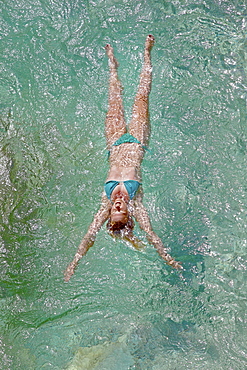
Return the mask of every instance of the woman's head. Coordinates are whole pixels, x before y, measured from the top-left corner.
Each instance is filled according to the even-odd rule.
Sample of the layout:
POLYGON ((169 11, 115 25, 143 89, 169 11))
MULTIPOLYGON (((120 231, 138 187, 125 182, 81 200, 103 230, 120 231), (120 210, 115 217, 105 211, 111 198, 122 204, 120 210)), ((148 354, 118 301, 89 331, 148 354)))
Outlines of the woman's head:
POLYGON ((138 239, 133 233, 134 226, 134 222, 128 211, 127 203, 123 200, 118 198, 114 202, 111 211, 109 219, 107 223, 107 229, 109 233, 112 237, 119 237, 131 243, 134 247, 138 249, 143 249, 144 245, 141 240, 138 239))
POLYGON ((111 208, 110 217, 107 224, 107 228, 109 232, 112 236, 123 236, 128 233, 132 231, 134 227, 134 223, 130 215, 129 215, 127 203, 123 199, 119 198, 116 198, 111 208))

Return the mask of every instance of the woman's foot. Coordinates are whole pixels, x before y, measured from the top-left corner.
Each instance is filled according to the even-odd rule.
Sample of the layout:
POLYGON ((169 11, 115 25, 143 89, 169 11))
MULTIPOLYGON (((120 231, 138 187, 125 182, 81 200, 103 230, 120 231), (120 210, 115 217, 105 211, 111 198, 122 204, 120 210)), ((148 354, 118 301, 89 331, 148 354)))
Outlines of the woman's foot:
POLYGON ((108 56, 110 62, 110 66, 116 68, 118 67, 118 63, 114 56, 114 54, 112 46, 110 44, 106 44, 105 48, 107 56, 108 56))
POLYGON ((154 36, 150 34, 150 35, 147 36, 145 43, 145 51, 150 52, 154 44, 155 38, 154 40, 154 36))

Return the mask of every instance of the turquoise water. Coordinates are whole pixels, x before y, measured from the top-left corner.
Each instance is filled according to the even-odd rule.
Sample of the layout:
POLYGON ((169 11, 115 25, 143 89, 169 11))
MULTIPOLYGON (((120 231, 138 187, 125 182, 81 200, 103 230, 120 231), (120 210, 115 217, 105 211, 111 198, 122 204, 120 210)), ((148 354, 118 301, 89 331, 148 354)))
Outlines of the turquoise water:
MULTIPOLYGON (((1 0, 0 104, 1 172, 0 191, 0 246, 1 250, 0 269, 1 282, 0 319, 0 369, 95 369, 106 370, 242 369, 247 369, 246 213, 246 158, 247 148, 246 107, 246 5, 244 1, 214 0, 151 1, 11 0, 1 0), (150 113, 152 125, 151 150, 143 161, 144 202, 149 212, 154 228, 174 256, 183 263, 185 271, 181 274, 165 265, 150 244, 141 252, 134 250, 126 243, 112 240, 103 227, 98 235, 95 245, 81 262, 74 276, 68 284, 63 283, 63 274, 98 207, 107 169, 103 124, 107 107, 107 60, 104 49, 105 43, 112 42, 120 64, 119 73, 124 86, 125 117, 129 120, 142 60, 143 43, 148 33, 154 34, 156 41, 152 56, 153 66, 153 85, 150 97, 150 113)), ((136 233, 145 240, 141 231, 136 228, 136 233)))

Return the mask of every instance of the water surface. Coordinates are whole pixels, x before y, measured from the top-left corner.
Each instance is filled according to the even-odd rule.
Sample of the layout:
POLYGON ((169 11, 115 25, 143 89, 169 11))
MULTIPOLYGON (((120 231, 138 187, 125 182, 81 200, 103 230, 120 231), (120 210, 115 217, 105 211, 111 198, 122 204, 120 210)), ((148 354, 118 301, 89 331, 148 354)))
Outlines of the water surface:
MULTIPOLYGON (((242 1, 112 1, 5 0, 1 6, 0 104, 1 176, 0 188, 1 302, 1 330, 0 367, 4 369, 142 369, 247 369, 246 326, 246 150, 246 4, 242 1), (103 185, 108 167, 103 128, 107 105, 107 87, 108 71, 104 45, 111 42, 120 64, 119 74, 124 86, 124 102, 128 121, 142 63, 143 42, 148 33, 154 34, 156 41, 152 56, 153 66, 153 84, 150 100, 152 131, 150 146, 143 163, 144 202, 149 212, 155 230, 175 257, 182 262, 185 270, 182 275, 166 266, 149 244, 142 252, 134 250, 126 243, 113 241, 103 228, 99 233, 94 246, 81 261, 76 273, 68 284, 63 283, 63 273, 98 208, 103 185)), ((145 240, 142 232, 137 228, 136 233, 145 240)))

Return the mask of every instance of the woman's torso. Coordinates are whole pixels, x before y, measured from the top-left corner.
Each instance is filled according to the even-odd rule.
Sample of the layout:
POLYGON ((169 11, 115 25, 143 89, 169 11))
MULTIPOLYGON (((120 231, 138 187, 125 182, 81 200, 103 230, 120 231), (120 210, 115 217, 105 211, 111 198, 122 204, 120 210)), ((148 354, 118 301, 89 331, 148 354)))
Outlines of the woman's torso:
POLYGON ((109 157, 110 167, 106 181, 105 186, 105 191, 108 198, 110 199, 119 193, 126 193, 131 200, 135 196, 137 192, 141 182, 141 172, 140 168, 143 157, 144 152, 143 148, 140 144, 136 143, 125 143, 116 146, 112 146, 109 157))
POLYGON ((126 180, 132 180, 141 181, 141 173, 140 168, 144 153, 144 151, 141 145, 136 143, 125 143, 118 146, 113 146, 111 149, 109 159, 110 167, 106 181, 113 180, 125 181, 126 180))

